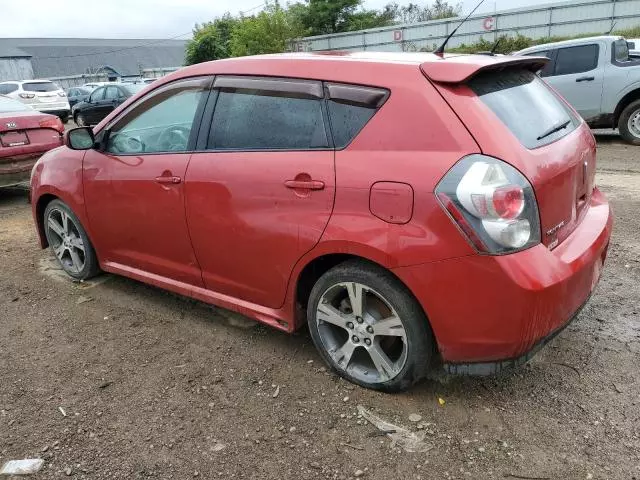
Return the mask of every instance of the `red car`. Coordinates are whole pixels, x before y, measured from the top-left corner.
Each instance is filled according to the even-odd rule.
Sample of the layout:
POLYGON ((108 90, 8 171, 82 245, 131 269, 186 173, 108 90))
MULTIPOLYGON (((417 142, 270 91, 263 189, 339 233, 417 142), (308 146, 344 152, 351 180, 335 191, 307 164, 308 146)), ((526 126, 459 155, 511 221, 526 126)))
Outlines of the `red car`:
POLYGON ((523 362, 571 321, 588 299, 599 278, 612 230, 612 216, 606 199, 594 184, 596 143, 588 127, 569 105, 534 74, 548 59, 535 57, 453 56, 361 53, 291 54, 230 59, 190 66, 155 82, 112 113, 94 129, 82 128, 67 132, 66 147, 44 155, 36 165, 32 178, 33 214, 42 247, 50 246, 65 270, 74 278, 86 279, 103 269, 236 311, 289 333, 307 324, 320 354, 337 373, 362 386, 387 391, 403 390, 425 377, 428 368, 440 359, 451 373, 491 373, 523 362))
POLYGON ((0 95, 0 188, 27 183, 32 169, 36 161, 44 152, 62 145, 63 124, 57 116, 38 112, 16 100, 0 95))

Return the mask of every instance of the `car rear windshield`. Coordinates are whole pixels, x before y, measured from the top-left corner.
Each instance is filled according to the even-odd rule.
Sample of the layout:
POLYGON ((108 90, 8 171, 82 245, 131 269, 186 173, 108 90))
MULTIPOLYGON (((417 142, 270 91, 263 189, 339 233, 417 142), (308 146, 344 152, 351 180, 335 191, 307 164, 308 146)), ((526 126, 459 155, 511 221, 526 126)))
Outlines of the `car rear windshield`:
POLYGON ((39 92, 50 92, 55 91, 59 89, 53 82, 47 82, 33 82, 23 83, 22 87, 24 91, 39 92))
POLYGON ((572 131, 578 126, 580 121, 572 112, 550 89, 537 75, 527 70, 508 70, 506 71, 492 71, 481 73, 470 80, 468 85, 519 140, 528 149, 536 148, 553 142, 563 137, 572 131))

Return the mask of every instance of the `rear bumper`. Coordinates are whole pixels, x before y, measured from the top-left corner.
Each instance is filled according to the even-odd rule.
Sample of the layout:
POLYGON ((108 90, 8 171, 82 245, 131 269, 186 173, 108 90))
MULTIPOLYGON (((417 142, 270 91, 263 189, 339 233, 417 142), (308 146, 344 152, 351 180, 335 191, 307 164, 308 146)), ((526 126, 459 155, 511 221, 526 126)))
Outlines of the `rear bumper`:
POLYGON ((430 321, 444 362, 449 371, 461 373, 491 373, 526 361, 574 318, 590 296, 598 281, 609 243, 613 219, 608 203, 602 194, 595 188, 586 216, 572 234, 553 250, 541 244, 527 250, 510 255, 498 256, 475 255, 426 264, 394 269, 395 273, 404 281, 421 303, 430 321))
POLYGON ((0 163, 0 188, 24 184, 28 184, 33 167, 42 153, 24 155, 12 158, 10 160, 2 159, 3 163, 0 163))

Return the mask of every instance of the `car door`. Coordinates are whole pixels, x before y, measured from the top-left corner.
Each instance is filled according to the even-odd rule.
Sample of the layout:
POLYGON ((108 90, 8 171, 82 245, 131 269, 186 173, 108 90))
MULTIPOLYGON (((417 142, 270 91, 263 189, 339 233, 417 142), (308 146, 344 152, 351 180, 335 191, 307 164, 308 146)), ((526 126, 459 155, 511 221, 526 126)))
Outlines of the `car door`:
POLYGON ((88 100, 88 104, 83 107, 80 113, 84 116, 85 122, 89 125, 93 125, 99 123, 99 110, 104 99, 105 87, 100 87, 92 92, 88 100))
POLYGON ((591 120, 601 114, 602 95, 604 72, 604 68, 601 68, 604 62, 604 55, 598 43, 560 48, 556 51, 553 73, 544 79, 557 90, 578 112, 586 120, 591 120))
POLYGON ((111 85, 106 87, 105 88, 105 94, 104 99, 105 100, 101 101, 97 116, 98 116, 98 122, 105 118, 108 115, 121 103, 124 96, 117 85, 111 85))
POLYGON ((98 148, 86 152, 83 165, 85 201, 94 241, 103 261, 192 285, 203 286, 201 274, 189 238, 185 214, 185 191, 184 178, 195 140, 198 121, 210 90, 211 79, 206 76, 173 82, 160 88, 140 99, 115 119, 97 135, 98 148))
POLYGON ((283 304, 288 280, 295 263, 318 242, 331 215, 335 192, 334 152, 330 147, 321 82, 293 79, 217 76, 208 108, 209 112, 215 96, 215 111, 210 125, 204 121, 198 142, 200 151, 193 154, 186 176, 186 206, 190 235, 208 289, 267 307, 276 308, 283 304))

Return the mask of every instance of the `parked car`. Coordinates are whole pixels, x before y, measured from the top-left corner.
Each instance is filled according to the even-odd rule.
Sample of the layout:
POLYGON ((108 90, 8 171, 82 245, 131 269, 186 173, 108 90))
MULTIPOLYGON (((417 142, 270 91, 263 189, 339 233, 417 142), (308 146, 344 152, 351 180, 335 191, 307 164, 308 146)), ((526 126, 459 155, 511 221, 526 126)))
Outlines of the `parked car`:
POLYGON ((92 90, 84 87, 72 87, 67 90, 67 95, 69 103, 71 108, 78 103, 86 100, 89 96, 92 90))
POLYGON ((528 56, 543 55, 551 60, 540 72, 541 76, 563 96, 583 117, 592 128, 618 128, 622 137, 631 144, 640 145, 640 58, 630 58, 627 42, 624 38, 617 36, 599 36, 545 44, 521 50, 518 54, 528 56))
POLYGON ((612 217, 606 198, 595 185, 596 144, 590 129, 571 107, 535 74, 547 60, 541 58, 359 52, 334 54, 287 54, 231 59, 194 65, 169 75, 121 105, 96 127, 67 131, 65 147, 45 155, 37 164, 32 177, 33 214, 42 248, 49 246, 68 275, 85 280, 103 269, 242 313, 283 331, 292 332, 306 324, 323 359, 340 375, 362 386, 387 391, 403 390, 422 379, 438 354, 449 372, 485 374, 520 364, 567 325, 585 305, 599 279, 611 235, 612 217))
POLYGON ((0 83, 0 95, 6 95, 32 107, 34 109, 41 112, 56 115, 66 124, 70 113, 70 107, 65 92, 54 83, 48 80, 27 80, 25 81, 9 81, 0 83))
POLYGON ((82 126, 95 125, 101 121, 118 106, 139 91, 143 89, 146 85, 142 84, 109 84, 97 88, 91 92, 89 96, 86 100, 75 105, 72 111, 72 115, 75 122, 78 126, 82 126))
POLYGON ((55 116, 38 112, 31 107, 9 97, 0 95, 0 187, 7 187, 27 183, 32 169, 36 161, 42 153, 62 145, 62 134, 64 127, 60 119, 55 116))

